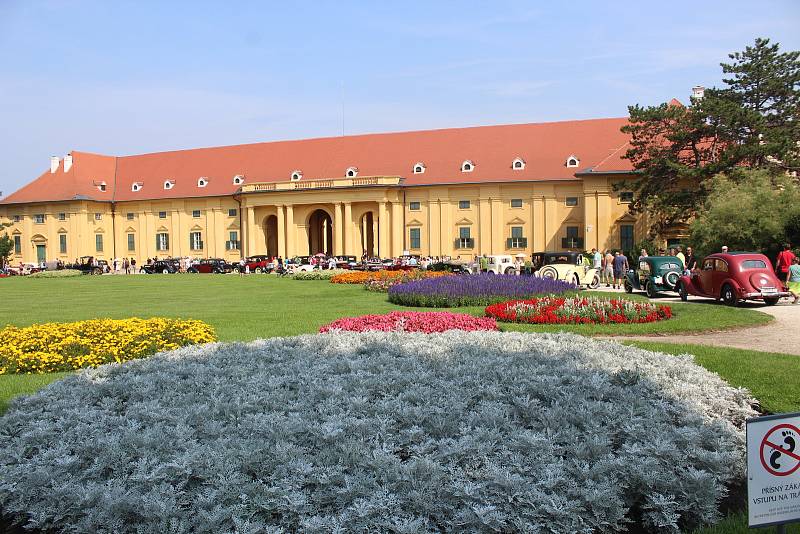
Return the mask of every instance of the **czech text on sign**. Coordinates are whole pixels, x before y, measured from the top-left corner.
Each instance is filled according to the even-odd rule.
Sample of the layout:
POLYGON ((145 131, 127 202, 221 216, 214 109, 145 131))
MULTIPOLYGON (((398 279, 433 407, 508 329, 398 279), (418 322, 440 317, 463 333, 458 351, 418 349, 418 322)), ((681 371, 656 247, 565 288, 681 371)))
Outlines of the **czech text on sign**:
POLYGON ((749 526, 754 527, 786 523, 800 520, 800 413, 795 413, 748 419, 747 424, 748 499, 749 526))

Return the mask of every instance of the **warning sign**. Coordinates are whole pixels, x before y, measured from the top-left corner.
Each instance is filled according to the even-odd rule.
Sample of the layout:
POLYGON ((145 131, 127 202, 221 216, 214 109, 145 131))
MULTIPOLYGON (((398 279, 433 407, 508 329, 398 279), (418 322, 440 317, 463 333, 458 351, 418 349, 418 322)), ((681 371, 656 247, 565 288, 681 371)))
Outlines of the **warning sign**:
POLYGON ((747 421, 748 496, 749 522, 750 527, 781 524, 800 520, 800 413, 753 418, 747 421))

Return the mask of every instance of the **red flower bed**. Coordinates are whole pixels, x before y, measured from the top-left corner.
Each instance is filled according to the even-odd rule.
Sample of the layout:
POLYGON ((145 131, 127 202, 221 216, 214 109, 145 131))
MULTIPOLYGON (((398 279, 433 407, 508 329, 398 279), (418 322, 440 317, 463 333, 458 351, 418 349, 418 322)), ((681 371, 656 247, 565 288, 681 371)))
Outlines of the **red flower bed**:
POLYGON ((647 323, 672 318, 672 309, 668 306, 622 299, 606 299, 579 297, 569 298, 549 296, 527 300, 516 300, 490 305, 485 310, 486 315, 502 322, 545 324, 596 324, 619 323, 647 323))
POLYGON ((477 317, 466 314, 458 314, 447 312, 391 312, 383 315, 366 315, 358 317, 342 318, 320 328, 320 332, 353 331, 357 332, 372 331, 388 331, 429 333, 444 332, 450 330, 475 331, 497 331, 498 327, 494 318, 477 317))

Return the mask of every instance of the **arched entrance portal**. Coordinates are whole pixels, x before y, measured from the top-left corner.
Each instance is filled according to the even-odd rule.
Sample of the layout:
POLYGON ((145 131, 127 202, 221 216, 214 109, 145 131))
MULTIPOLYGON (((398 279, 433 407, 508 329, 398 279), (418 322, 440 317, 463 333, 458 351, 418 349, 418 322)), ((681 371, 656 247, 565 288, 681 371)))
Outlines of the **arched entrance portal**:
POLYGON ((309 218, 308 228, 309 244, 309 255, 320 253, 328 255, 332 255, 333 243, 333 234, 332 221, 330 215, 322 209, 318 209, 313 212, 309 218))
POLYGON ((278 230, 277 225, 278 223, 276 215, 269 215, 264 222, 264 230, 266 245, 266 252, 267 256, 274 257, 278 256, 278 230))
POLYGON ((375 238, 375 219, 372 212, 366 212, 361 218, 360 224, 361 236, 361 243, 362 253, 366 253, 367 257, 375 257, 377 252, 375 238))

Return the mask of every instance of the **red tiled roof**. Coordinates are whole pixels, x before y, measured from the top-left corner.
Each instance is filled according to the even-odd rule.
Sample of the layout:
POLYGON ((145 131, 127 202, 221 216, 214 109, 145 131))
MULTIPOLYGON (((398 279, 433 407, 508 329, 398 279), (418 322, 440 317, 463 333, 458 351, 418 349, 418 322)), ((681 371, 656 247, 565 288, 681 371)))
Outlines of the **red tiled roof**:
POLYGON ((627 172, 632 170, 630 163, 622 158, 629 137, 619 131, 628 118, 603 119, 445 129, 424 131, 360 135, 194 149, 118 157, 73 152, 74 167, 67 173, 63 173, 63 164, 55 174, 46 173, 0 203, 13 203, 70 199, 77 195, 106 200, 120 201, 231 195, 240 187, 232 182, 235 175, 243 175, 246 183, 288 181, 293 170, 303 171, 303 180, 344 177, 348 167, 357 167, 359 176, 404 176, 406 185, 419 185, 554 180, 576 180, 575 172, 594 170, 627 172), (518 156, 525 161, 525 169, 512 171, 512 162, 518 156), (572 154, 580 160, 578 168, 567 168, 565 162, 572 154), (93 183, 104 179, 108 184, 108 193, 100 193, 93 183), (475 164, 474 172, 461 172, 461 165, 467 159, 475 164), (413 175, 413 167, 419 161, 427 167, 424 173, 413 175), (199 177, 207 177, 208 185, 201 189, 197 184, 199 177), (166 179, 174 182, 173 189, 163 189, 166 179), (141 191, 132 192, 133 183, 142 183, 141 191))

